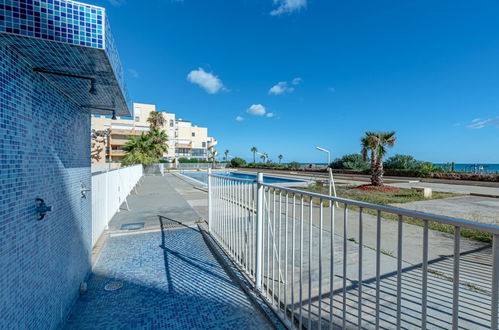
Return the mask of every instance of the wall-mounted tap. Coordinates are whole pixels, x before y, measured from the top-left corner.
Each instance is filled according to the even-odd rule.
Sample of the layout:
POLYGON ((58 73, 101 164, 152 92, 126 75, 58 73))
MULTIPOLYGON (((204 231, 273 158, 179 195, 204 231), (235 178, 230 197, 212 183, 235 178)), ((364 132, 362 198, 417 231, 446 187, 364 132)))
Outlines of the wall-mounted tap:
POLYGON ((88 189, 85 183, 83 182, 81 182, 81 197, 85 199, 87 198, 86 192, 91 192, 91 189, 88 189))
POLYGON ((40 198, 36 198, 35 203, 36 201, 36 209, 37 219, 39 220, 43 220, 47 212, 49 212, 53 210, 53 207, 51 206, 47 206, 44 200, 40 198))

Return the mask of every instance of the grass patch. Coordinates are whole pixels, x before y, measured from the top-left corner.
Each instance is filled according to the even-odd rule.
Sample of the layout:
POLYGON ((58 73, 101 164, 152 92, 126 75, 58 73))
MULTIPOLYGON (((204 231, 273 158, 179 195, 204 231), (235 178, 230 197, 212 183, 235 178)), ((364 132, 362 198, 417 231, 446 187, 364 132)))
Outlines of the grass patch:
MULTIPOLYGON (((336 186, 337 196, 342 198, 382 205, 387 205, 397 203, 405 203, 425 200, 421 193, 411 189, 398 188, 398 191, 371 191, 358 189, 355 187, 336 186)), ((306 190, 317 193, 328 195, 328 186, 324 186, 312 184, 306 190)), ((432 199, 439 199, 451 197, 462 196, 458 194, 438 192, 433 192, 432 199)))
MULTIPOLYGON (((372 191, 357 189, 353 187, 337 186, 336 190, 338 197, 348 199, 369 203, 388 206, 395 203, 405 203, 426 200, 420 192, 410 189, 399 188, 398 191, 372 191)), ((461 236, 467 238, 488 243, 492 243, 492 234, 471 229, 465 228, 461 228, 461 236)), ((451 234, 454 233, 454 226, 431 221, 429 223, 429 229, 451 234)), ((313 184, 306 188, 298 188, 307 191, 328 195, 328 185, 321 185, 313 184)), ((439 199, 459 196, 463 195, 443 192, 433 192, 431 199, 439 199)), ((420 226, 424 226, 424 221, 420 219, 404 216, 404 223, 420 226)), ((391 220, 398 220, 398 215, 390 213, 382 212, 382 217, 391 220)), ((378 211, 370 209, 364 209, 363 212, 372 215, 376 215, 378 211)), ((348 209, 357 211, 360 209, 355 206, 348 206, 348 209)), ((319 200, 314 197, 314 203, 319 204, 319 200)), ((340 202, 339 207, 345 207, 340 202)), ((310 201, 307 197, 305 201, 310 201)))

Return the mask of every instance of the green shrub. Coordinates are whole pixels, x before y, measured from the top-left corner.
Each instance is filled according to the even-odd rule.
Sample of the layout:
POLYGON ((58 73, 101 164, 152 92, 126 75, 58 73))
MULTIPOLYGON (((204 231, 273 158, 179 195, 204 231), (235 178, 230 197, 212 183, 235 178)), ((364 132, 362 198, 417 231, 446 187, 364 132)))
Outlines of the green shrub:
POLYGON ((246 161, 244 159, 237 157, 233 158, 232 158, 230 162, 230 166, 235 168, 238 167, 244 167, 246 165, 246 161))
POLYGON ((384 163, 384 168, 387 169, 392 169, 413 170, 417 170, 422 169, 423 162, 417 160, 413 157, 414 156, 397 154, 387 159, 384 163))
POLYGON ((370 162, 368 159, 366 160, 363 159, 362 155, 358 154, 347 154, 340 158, 336 158, 329 166, 334 169, 343 169, 362 170, 366 170, 370 168, 370 162))
POLYGON ((299 165, 301 164, 295 161, 294 161, 292 162, 291 162, 287 164, 288 168, 293 169, 299 169, 301 165, 299 165))

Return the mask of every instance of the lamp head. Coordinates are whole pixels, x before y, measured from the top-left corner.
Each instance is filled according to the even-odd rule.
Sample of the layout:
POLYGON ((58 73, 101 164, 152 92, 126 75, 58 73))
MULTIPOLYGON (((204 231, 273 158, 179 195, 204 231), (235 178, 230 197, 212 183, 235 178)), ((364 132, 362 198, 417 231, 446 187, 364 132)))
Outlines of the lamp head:
POLYGON ((91 86, 89 92, 89 93, 93 95, 97 95, 97 92, 95 80, 91 80, 91 86))

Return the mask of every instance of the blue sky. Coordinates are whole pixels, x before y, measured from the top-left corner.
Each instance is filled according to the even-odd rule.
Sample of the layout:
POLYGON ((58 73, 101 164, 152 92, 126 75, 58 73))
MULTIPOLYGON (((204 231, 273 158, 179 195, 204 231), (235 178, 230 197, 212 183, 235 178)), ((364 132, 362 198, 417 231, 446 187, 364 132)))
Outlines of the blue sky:
POLYGON ((157 104, 160 108, 209 128, 209 134, 219 139, 219 152, 229 149, 231 155, 250 159, 252 145, 276 160, 278 154, 284 154, 284 161, 317 162, 325 160, 326 155, 313 149, 317 145, 333 150, 333 157, 359 151, 359 139, 365 130, 397 130, 398 141, 389 154, 410 154, 419 159, 437 162, 466 162, 499 163, 499 2, 494 0, 474 1, 406 1, 266 0, 101 0, 88 2, 106 7, 125 70, 132 101, 157 104))

